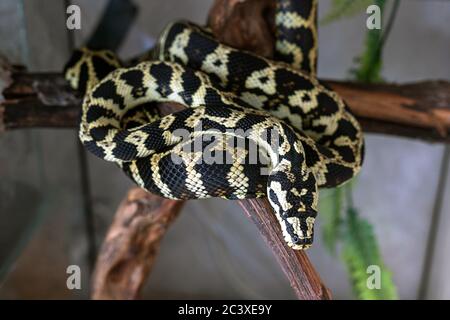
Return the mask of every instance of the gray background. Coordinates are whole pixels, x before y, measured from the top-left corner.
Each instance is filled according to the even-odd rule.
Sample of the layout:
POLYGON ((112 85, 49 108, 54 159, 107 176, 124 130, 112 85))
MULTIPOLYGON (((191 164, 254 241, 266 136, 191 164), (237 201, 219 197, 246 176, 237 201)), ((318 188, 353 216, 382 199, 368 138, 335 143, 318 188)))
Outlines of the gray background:
MULTIPOLYGON (((0 254, 18 257, 0 288, 0 298, 87 298, 89 278, 86 257, 86 241, 81 203, 79 169, 75 131, 42 129, 10 132, 0 134, 0 240, 0 254), (83 270, 83 289, 79 292, 66 290, 66 266, 77 263, 83 270), (19 244, 10 242, 8 234, 21 239, 19 244)), ((191 201, 165 237, 159 257, 145 289, 145 298, 295 298, 284 275, 256 229, 233 201, 213 200, 191 201)), ((366 161, 355 189, 356 207, 374 226, 386 264, 391 270, 401 298, 416 300, 423 271, 425 247, 438 182, 443 146, 406 139, 367 134, 366 161)), ((389 82, 407 82, 428 79, 450 79, 450 29, 448 25, 450 6, 448 1, 403 0, 391 35, 385 49, 383 76, 389 82)), ((3 0, 0 4, 0 53, 14 62, 27 64, 34 71, 59 71, 69 56, 63 1, 25 0, 22 9, 19 1, 3 0)), ((212 1, 208 0, 140 0, 135 2, 142 9, 119 53, 123 58, 129 57, 149 47, 165 24, 179 17, 203 23, 212 1)), ((355 57, 363 50, 366 15, 362 14, 319 28, 319 77, 324 78, 346 79, 355 57)), ((98 243, 102 240, 119 202, 131 184, 115 166, 89 156, 90 178, 93 195, 98 243)), ((450 226, 450 179, 449 175, 438 233, 427 298, 450 299, 450 280, 445 272, 450 266, 450 237, 446 231, 450 226)), ((316 243, 307 253, 336 299, 353 298, 345 271, 340 260, 329 255, 320 244, 320 217, 316 243)), ((82 30, 76 32, 77 43, 81 43, 89 35, 107 1, 78 0, 82 13, 82 30)), ((330 0, 320 0, 319 11, 321 17, 329 8, 330 0)))

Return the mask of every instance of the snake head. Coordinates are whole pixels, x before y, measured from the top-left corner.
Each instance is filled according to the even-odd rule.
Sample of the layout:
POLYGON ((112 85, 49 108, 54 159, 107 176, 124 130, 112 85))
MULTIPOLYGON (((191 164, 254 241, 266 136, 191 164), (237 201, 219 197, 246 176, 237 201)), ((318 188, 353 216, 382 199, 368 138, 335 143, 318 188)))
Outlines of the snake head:
POLYGON ((297 196, 297 190, 295 188, 285 193, 287 194, 284 202, 280 203, 277 196, 273 190, 269 195, 269 201, 275 210, 278 219, 283 233, 283 236, 287 244, 294 249, 301 250, 309 248, 313 244, 314 228, 314 223, 317 212, 312 204, 311 206, 307 203, 315 202, 315 200, 305 200, 305 196, 297 196))
POLYGON ((302 177, 297 175, 291 182, 287 176, 279 172, 270 177, 271 180, 268 185, 268 198, 273 208, 280 223, 284 238, 287 244, 294 249, 299 250, 303 250, 308 248, 312 245, 314 232, 314 223, 317 213, 318 195, 317 184, 316 186, 314 175, 309 172, 302 177))
POLYGON ((298 250, 302 250, 307 249, 311 246, 313 242, 315 214, 311 215, 307 215, 287 217, 283 219, 281 223, 284 237, 287 244, 294 249, 298 250))

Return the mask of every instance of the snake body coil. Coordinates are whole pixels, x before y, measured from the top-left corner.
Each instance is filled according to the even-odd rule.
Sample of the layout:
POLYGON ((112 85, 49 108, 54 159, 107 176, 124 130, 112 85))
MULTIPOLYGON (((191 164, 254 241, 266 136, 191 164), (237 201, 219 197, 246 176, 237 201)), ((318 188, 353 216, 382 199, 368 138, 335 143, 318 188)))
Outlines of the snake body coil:
POLYGON ((138 185, 154 193, 172 199, 196 199, 214 197, 237 199, 267 196, 280 223, 286 243, 294 249, 305 249, 312 244, 314 221, 317 213, 318 187, 335 187, 353 177, 360 169, 363 158, 363 137, 359 124, 339 96, 315 78, 317 47, 317 32, 315 27, 316 1, 296 1, 280 0, 275 21, 277 28, 276 57, 279 61, 272 61, 219 43, 208 30, 188 22, 175 22, 167 27, 158 40, 155 59, 127 68, 117 68, 119 63, 110 53, 85 50, 75 54, 66 68, 66 75, 74 87, 85 88, 80 129, 80 139, 88 150, 103 159, 117 163, 138 185), (161 117, 154 106, 154 102, 176 102, 189 108, 161 117), (206 161, 205 154, 229 161, 206 161), (258 150, 256 160, 252 159, 255 154, 253 147, 258 150), (103 57, 101 64, 95 61, 98 57, 103 57), (95 69, 101 65, 101 73, 95 69))

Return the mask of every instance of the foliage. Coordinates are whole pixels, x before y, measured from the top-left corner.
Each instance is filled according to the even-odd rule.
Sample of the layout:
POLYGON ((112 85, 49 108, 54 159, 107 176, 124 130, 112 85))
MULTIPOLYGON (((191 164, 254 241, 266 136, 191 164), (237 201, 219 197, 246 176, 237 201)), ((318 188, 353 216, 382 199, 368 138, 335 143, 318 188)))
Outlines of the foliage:
MULTIPOLYGON (((353 206, 352 195, 353 184, 349 183, 344 187, 334 189, 321 199, 320 207, 324 244, 331 254, 335 254, 338 243, 342 243, 341 257, 346 267, 356 297, 360 299, 397 299, 398 297, 390 271, 386 268, 381 255, 372 225, 366 220, 360 217, 358 210, 353 206), (381 274, 380 289, 371 289, 366 285, 370 275, 367 268, 372 265, 379 266, 381 274)), ((376 29, 367 31, 364 52, 356 58, 357 66, 350 72, 356 81, 367 83, 382 81, 381 75, 383 42, 387 38, 390 26, 389 25, 385 34, 376 29)), ((348 17, 360 12, 372 4, 378 5, 383 13, 385 6, 386 0, 333 0, 331 10, 322 21, 323 24, 330 23, 344 17, 348 17)))
POLYGON ((372 225, 366 220, 360 217, 357 211, 353 208, 348 208, 346 217, 345 230, 343 240, 342 258, 346 266, 352 285, 355 295, 360 299, 370 300, 383 299, 396 299, 398 298, 395 286, 392 280, 391 274, 385 266, 380 253, 372 225), (381 279, 379 289, 369 289, 367 285, 368 277, 367 267, 372 265, 379 266, 381 279))
POLYGON ((327 15, 319 22, 323 25, 329 24, 345 17, 350 17, 361 12, 374 2, 373 0, 332 0, 331 7, 327 15))
POLYGON ((327 190, 327 193, 321 192, 320 202, 320 206, 319 211, 321 215, 321 221, 324 223, 321 227, 323 234, 323 240, 324 244, 330 253, 335 254, 336 245, 341 235, 341 229, 343 217, 342 216, 343 199, 344 191, 341 186, 333 190, 327 190))
MULTIPOLYGON (((381 82, 382 80, 381 76, 382 58, 382 47, 383 35, 381 29, 368 29, 366 35, 365 45, 365 49, 361 56, 360 56, 355 59, 359 65, 357 68, 351 71, 356 81, 367 83, 381 82)), ((376 0, 374 3, 379 6, 381 11, 381 15, 383 14, 385 5, 385 0, 376 0)))

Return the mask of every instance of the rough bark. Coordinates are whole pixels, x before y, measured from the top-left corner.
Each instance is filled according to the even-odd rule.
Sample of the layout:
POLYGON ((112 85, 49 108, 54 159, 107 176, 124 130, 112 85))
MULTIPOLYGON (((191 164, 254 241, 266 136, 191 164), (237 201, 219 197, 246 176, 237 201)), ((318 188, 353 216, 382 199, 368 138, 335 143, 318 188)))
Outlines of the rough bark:
POLYGON ((273 34, 274 26, 274 19, 275 1, 271 0, 216 0, 211 9, 208 19, 208 24, 217 38, 223 43, 255 53, 267 57, 273 56, 275 39, 273 34))
POLYGON ((173 221, 179 214, 184 202, 165 199, 149 193, 139 188, 132 188, 118 208, 115 217, 101 248, 94 271, 91 295, 93 299, 135 299, 139 297, 140 290, 151 270, 160 247, 160 241, 173 221))
MULTIPOLYGON (((365 132, 369 132, 420 139, 438 142, 450 142, 450 81, 426 81, 408 84, 379 84, 363 85, 350 82, 327 80, 326 84, 330 86, 343 97, 362 125, 365 132)), ((38 74, 19 71, 12 74, 12 84, 2 92, 6 100, 0 103, 0 131, 21 128, 47 127, 73 128, 77 126, 81 102, 81 97, 69 88, 61 75, 54 73, 38 74)))
POLYGON ((360 122, 365 132, 379 133, 449 143, 450 139, 450 81, 427 81, 405 84, 362 84, 334 81, 325 82, 343 97, 360 122))
POLYGON ((239 203, 247 215, 255 224, 258 228, 261 234, 274 253, 280 265, 287 277, 298 298, 304 300, 326 300, 331 299, 331 293, 324 285, 321 280, 319 275, 309 260, 305 251, 294 250, 287 246, 283 238, 280 226, 267 199, 248 199, 239 201, 239 203))

